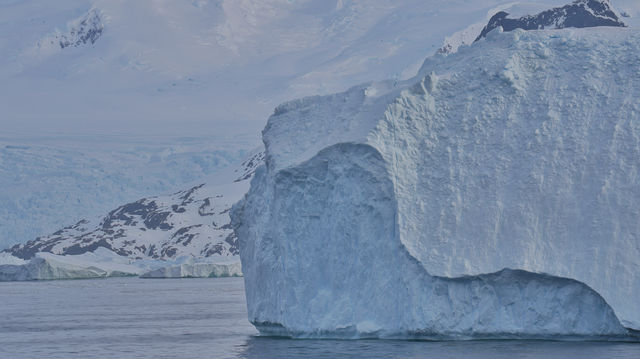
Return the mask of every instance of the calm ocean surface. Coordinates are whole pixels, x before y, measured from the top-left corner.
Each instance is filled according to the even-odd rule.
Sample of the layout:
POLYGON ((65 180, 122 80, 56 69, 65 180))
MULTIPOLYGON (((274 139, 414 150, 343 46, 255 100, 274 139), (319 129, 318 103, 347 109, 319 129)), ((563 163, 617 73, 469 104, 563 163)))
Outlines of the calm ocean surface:
POLYGON ((640 344, 626 343, 525 341, 485 341, 441 342, 374 340, 348 341, 320 340, 293 340, 257 337, 257 331, 247 322, 242 278, 145 280, 136 278, 111 278, 113 279, 7 283, 0 283, 0 358, 262 358, 266 359, 285 358, 557 358, 640 358, 640 344))

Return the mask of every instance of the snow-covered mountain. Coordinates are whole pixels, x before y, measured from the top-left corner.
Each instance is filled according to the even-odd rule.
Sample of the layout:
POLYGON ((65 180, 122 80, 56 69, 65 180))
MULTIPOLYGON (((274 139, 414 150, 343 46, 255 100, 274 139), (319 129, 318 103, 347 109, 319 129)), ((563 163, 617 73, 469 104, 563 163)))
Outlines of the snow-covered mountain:
POLYGON ((184 189, 201 181, 206 182, 210 185, 224 184, 223 176, 216 175, 233 167, 243 159, 255 145, 255 135, 249 138, 235 137, 226 138, 223 134, 193 137, 159 136, 68 136, 12 136, 6 133, 0 133, 0 229, 0 248, 4 248, 54 232, 64 226, 73 224, 84 218, 92 221, 120 205, 142 198, 184 189))
POLYGON ((91 130, 101 133, 132 132, 139 134, 173 133, 176 128, 186 135, 204 132, 257 133, 274 107, 289 98, 337 91, 370 78, 401 78, 416 70, 422 58, 435 50, 443 38, 474 17, 477 10, 500 4, 500 0, 488 0, 464 7, 444 0, 423 1, 415 0, 398 1, 286 0, 201 0, 197 1, 147 0, 133 2, 122 0, 60 0, 55 6, 36 0, 12 1, 0 1, 0 33, 17 35, 0 38, 0 94, 5 101, 2 111, 5 129, 23 133, 60 131, 76 133, 91 130))
MULTIPOLYGON (((177 128, 184 135, 223 132, 233 134, 258 132, 275 106, 291 98, 341 91, 354 84, 371 80, 404 79, 413 75, 424 58, 437 50, 444 38, 475 24, 502 10, 518 15, 512 10, 532 3, 501 0, 406 0, 402 1, 384 0, 352 1, 334 0, 200 0, 196 1, 144 0, 133 2, 122 0, 60 0, 54 5, 36 0, 2 0, 0 4, 0 33, 14 35, 0 38, 0 93, 3 99, 3 126, 6 131, 41 134, 50 132, 85 133, 92 131, 100 133, 173 134, 177 128)), ((636 0, 619 0, 614 3, 634 22, 639 12, 636 0)), ((567 0, 541 0, 533 3, 544 9, 565 5, 567 0)))
POLYGON ((188 255, 196 258, 215 257, 223 261, 236 258, 238 254, 237 239, 230 225, 229 212, 231 205, 240 199, 247 189, 249 181, 257 167, 262 163, 264 154, 260 151, 256 151, 239 166, 225 174, 217 174, 227 179, 228 183, 217 185, 200 184, 167 196, 158 196, 141 199, 121 206, 111 211, 98 222, 94 222, 84 219, 73 225, 65 227, 47 236, 39 237, 26 243, 16 245, 5 251, 19 258, 29 259, 39 252, 47 252, 59 255, 78 255, 94 251, 99 248, 105 248, 119 255, 133 259, 174 260, 188 255))
POLYGON ((637 28, 600 27, 596 28, 501 32, 498 28, 479 41, 452 54, 427 58, 416 77, 405 81, 370 82, 333 95, 304 98, 279 105, 263 131, 267 166, 257 171, 248 195, 231 209, 232 224, 238 236, 250 320, 263 333, 298 337, 505 338, 624 338, 635 333, 624 327, 640 328, 640 157, 640 32, 637 28))
MULTIPOLYGON (((541 0, 533 3, 501 0, 378 0, 356 1, 330 0, 208 0, 186 1, 160 0, 59 0, 54 2, 34 0, 0 0, 0 35, 0 65, 0 196, 0 247, 21 243, 57 230, 61 224, 72 224, 81 218, 95 218, 113 208, 139 198, 175 191, 236 162, 259 143, 259 130, 276 105, 291 98, 335 92, 365 81, 388 79, 401 80, 414 75, 424 57, 436 51, 446 36, 456 46, 474 40, 496 11, 506 11, 515 16, 529 14, 566 4, 566 0, 541 0)), ((613 4, 631 27, 639 20, 640 6, 636 0, 618 0, 613 4)))

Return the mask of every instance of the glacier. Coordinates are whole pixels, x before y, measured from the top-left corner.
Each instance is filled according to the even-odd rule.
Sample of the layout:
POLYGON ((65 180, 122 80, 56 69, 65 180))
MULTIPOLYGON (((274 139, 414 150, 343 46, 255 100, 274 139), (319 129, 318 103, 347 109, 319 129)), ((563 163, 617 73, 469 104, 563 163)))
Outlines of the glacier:
POLYGON ((380 338, 467 338, 490 337, 524 338, 625 337, 640 324, 640 163, 640 33, 632 28, 599 28, 502 32, 500 27, 472 46, 461 46, 457 53, 427 57, 417 76, 408 80, 366 83, 339 94, 304 98, 278 106, 262 132, 267 161, 256 172, 247 195, 231 209, 232 224, 238 236, 250 320, 262 333, 297 337, 380 338))

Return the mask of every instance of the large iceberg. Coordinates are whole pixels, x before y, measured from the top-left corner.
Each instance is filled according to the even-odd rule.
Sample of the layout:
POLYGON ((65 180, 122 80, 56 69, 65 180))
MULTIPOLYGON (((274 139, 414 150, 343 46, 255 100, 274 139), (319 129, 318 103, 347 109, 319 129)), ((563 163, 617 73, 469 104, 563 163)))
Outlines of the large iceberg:
POLYGON ((250 320, 262 333, 306 337, 416 337, 420 338, 626 336, 629 328, 640 329, 640 40, 638 30, 619 28, 595 28, 528 32, 493 30, 486 38, 447 57, 440 55, 427 59, 416 77, 404 82, 372 82, 335 95, 302 99, 278 106, 263 132, 267 164, 257 171, 247 196, 232 208, 232 223, 238 236, 250 320))

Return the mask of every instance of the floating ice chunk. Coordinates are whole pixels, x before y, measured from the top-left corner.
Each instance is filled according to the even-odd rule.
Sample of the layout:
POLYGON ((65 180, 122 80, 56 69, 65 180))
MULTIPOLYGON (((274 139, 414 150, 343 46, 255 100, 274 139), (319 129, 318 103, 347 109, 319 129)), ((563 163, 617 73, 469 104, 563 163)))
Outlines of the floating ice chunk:
POLYGON ((199 278, 222 277, 235 277, 242 276, 241 266, 239 261, 224 263, 201 262, 191 259, 183 263, 172 265, 156 269, 145 273, 140 276, 142 278, 199 278))
POLYGON ((49 253, 38 253, 31 260, 20 263, 0 265, 0 281, 54 280, 61 279, 75 279, 98 278, 116 276, 135 276, 140 274, 149 263, 142 262, 135 264, 130 260, 104 248, 99 248, 93 253, 87 253, 80 255, 57 255, 49 253))

